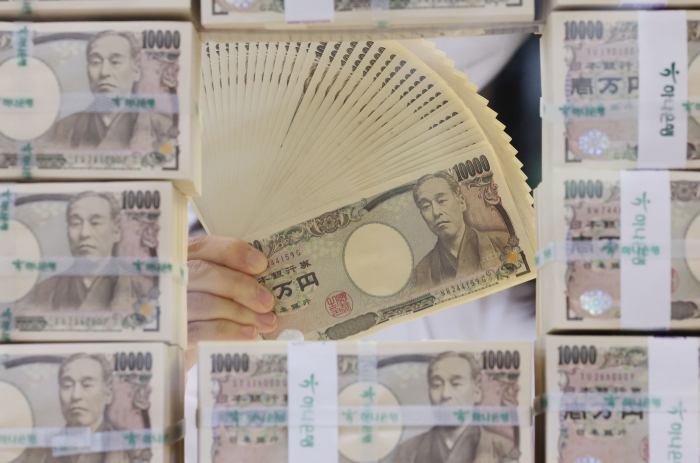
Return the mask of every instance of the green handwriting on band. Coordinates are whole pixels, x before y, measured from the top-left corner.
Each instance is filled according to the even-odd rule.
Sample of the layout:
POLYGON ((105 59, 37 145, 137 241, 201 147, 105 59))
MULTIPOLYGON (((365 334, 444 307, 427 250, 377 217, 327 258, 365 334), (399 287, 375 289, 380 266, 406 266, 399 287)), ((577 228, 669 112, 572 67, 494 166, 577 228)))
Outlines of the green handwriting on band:
MULTIPOLYGON (((18 66, 23 67, 27 66, 27 59, 28 55, 27 46, 29 37, 29 31, 26 25, 19 29, 16 33, 17 37, 17 41, 16 56, 18 59, 18 66)), ((29 5, 25 1, 23 4, 23 13, 25 6, 29 5)), ((29 6, 29 12, 31 12, 31 7, 29 6)))
POLYGON ((301 421, 305 423, 300 426, 301 432, 304 436, 300 442, 301 447, 314 447, 314 434, 315 426, 314 405, 315 387, 320 384, 315 379, 315 374, 312 373, 309 379, 302 382, 298 387, 307 388, 310 394, 303 397, 301 406, 302 410, 301 421))
MULTIPOLYGON (((645 190, 642 195, 631 202, 632 205, 639 208, 636 212, 632 226, 634 230, 633 240, 640 240, 633 243, 629 252, 633 249, 637 251, 634 255, 632 262, 635 265, 642 266, 646 266, 646 250, 648 247, 644 241, 647 239, 646 233, 647 221, 647 205, 651 202, 647 197, 647 193, 645 190)), ((625 253, 624 246, 621 252, 625 253)), ((658 255, 658 247, 656 250, 658 255)))
POLYGON ((17 434, 7 435, 0 433, 0 444, 5 447, 11 445, 17 445, 17 447, 21 447, 29 445, 35 445, 37 442, 37 435, 31 432, 26 434, 17 434))
POLYGON ((10 221, 9 212, 11 196, 12 197, 10 189, 0 192, 0 231, 9 231, 9 219, 10 221))
POLYGON ((27 143, 26 145, 20 148, 20 150, 23 154, 21 156, 22 172, 22 176, 25 180, 31 178, 31 173, 32 155, 33 149, 31 144, 27 143))
POLYGON ((224 412, 223 417, 220 417, 220 421, 222 421, 227 425, 239 427, 268 425, 271 426, 287 426, 287 416, 286 412, 280 411, 255 411, 233 410, 231 411, 224 412))
POLYGON ((132 264, 140 274, 144 271, 150 273, 172 273, 173 269, 172 264, 166 263, 159 263, 151 262, 137 261, 132 263, 132 264))
POLYGON ((23 270, 28 271, 50 272, 54 272, 57 270, 57 266, 56 262, 51 262, 43 261, 37 262, 27 261, 23 261, 18 259, 12 262, 13 265, 18 272, 23 270))
POLYGON ((117 107, 136 108, 146 108, 155 109, 155 99, 151 98, 135 98, 115 97, 111 99, 117 107))
POLYGON ((7 108, 29 109, 33 108, 34 101, 33 98, 0 98, 1 105, 7 108))
POLYGON ((10 337, 10 332, 12 316, 11 308, 7 308, 2 312, 0 314, 0 342, 10 342, 11 338, 10 337))
POLYGON ((583 107, 579 106, 565 105, 558 108, 566 118, 569 115, 577 117, 604 117, 607 109, 603 106, 585 106, 583 107))

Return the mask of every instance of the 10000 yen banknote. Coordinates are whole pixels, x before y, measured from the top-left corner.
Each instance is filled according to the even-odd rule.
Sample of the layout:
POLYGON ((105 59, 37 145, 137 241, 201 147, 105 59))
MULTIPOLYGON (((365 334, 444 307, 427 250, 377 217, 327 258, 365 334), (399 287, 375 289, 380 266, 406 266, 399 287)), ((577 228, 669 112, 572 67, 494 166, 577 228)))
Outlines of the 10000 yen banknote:
POLYGON ((117 23, 86 23, 0 24, 0 178, 171 179, 179 181, 187 193, 195 193, 195 176, 199 139, 194 108, 198 87, 199 51, 191 24, 172 22, 121 22, 117 23))
POLYGON ((179 428, 175 425, 183 419, 184 376, 182 351, 176 347, 158 343, 113 344, 97 343, 89 344, 0 345, 0 395, 3 399, 0 416, 0 463, 55 463, 65 461, 95 461, 119 463, 135 462, 166 463, 182 458, 183 442, 178 440, 179 428), (64 446, 57 444, 62 437, 64 446))
POLYGON ((479 154, 442 163, 396 180, 393 188, 382 187, 368 192, 347 206, 327 209, 313 219, 291 224, 274 233, 267 231, 248 237, 247 241, 267 255, 269 264, 259 281, 273 292, 277 300, 275 311, 279 317, 278 329, 265 336, 275 340, 285 329, 299 332, 307 339, 340 340, 363 336, 402 321, 422 316, 452 305, 481 297, 533 278, 532 253, 517 211, 493 151, 489 149, 479 154))
MULTIPOLYGON (((213 0, 214 4, 214 8, 217 13, 239 12, 244 13, 273 12, 284 13, 284 0, 256 0, 252 1, 232 0, 213 0)), ((473 8, 484 7, 487 2, 483 1, 476 1, 462 0, 446 2, 431 0, 390 0, 387 2, 389 10, 412 10, 417 9, 422 10, 433 9, 437 10, 449 8, 473 8)), ((364 11, 368 13, 372 10, 372 4, 371 0, 334 0, 334 9, 336 12, 355 11, 364 11)))
POLYGON ((72 20, 95 19, 99 20, 133 18, 142 20, 148 18, 186 19, 191 19, 191 4, 189 0, 52 0, 9 0, 0 2, 0 16, 3 20, 12 19, 19 19, 27 21, 39 18, 64 19, 72 20))
MULTIPOLYGON (((546 400, 536 400, 547 405, 536 418, 538 441, 536 456, 538 463, 594 463, 609 462, 624 463, 655 462, 658 450, 671 461, 683 461, 676 455, 690 453, 688 442, 698 440, 698 434, 690 435, 693 420, 698 421, 698 410, 692 407, 693 397, 654 390, 650 357, 652 356, 649 338, 624 336, 547 336, 536 343, 537 396, 546 394, 546 400), (658 415, 674 416, 673 422, 682 422, 682 426, 656 427, 658 415), (659 445, 659 440, 665 444, 659 449, 652 448, 659 445), (678 420, 678 411, 683 414, 678 420)), ((696 363, 698 359, 697 339, 688 344, 696 344, 693 350, 696 363)), ((667 354, 667 361, 672 360, 674 351, 670 350, 667 354)), ((700 389, 695 389, 691 394, 700 395, 700 389)), ((676 362, 672 368, 682 368, 676 362)))
MULTIPOLYGON (((550 243, 568 243, 574 252, 569 260, 562 256, 540 268, 540 296, 541 321, 547 325, 546 331, 570 329, 588 330, 595 329, 620 329, 621 291, 620 244, 620 176, 619 171, 581 170, 555 170, 554 180, 543 182, 542 196, 538 195, 538 213, 545 217, 540 223, 550 224, 548 228, 540 231, 540 247, 545 247, 550 243), (609 252, 602 255, 585 254, 594 248, 609 252)), ((658 284, 671 284, 671 329, 694 330, 700 328, 700 259, 693 255, 673 256, 670 275, 658 275, 658 284)), ((700 176, 697 172, 670 172, 671 239, 678 243, 685 243, 692 248, 693 241, 700 239, 700 176)))
MULTIPOLYGON (((505 342, 423 342, 377 343, 375 351, 365 357, 368 346, 349 342, 337 342, 337 367, 331 362, 332 371, 318 371, 314 376, 319 383, 337 375, 337 407, 387 407, 368 411, 364 418, 350 408, 340 413, 338 432, 338 462, 424 463, 429 462, 532 463, 530 416, 531 346, 527 343, 505 342), (431 406, 464 407, 464 425, 448 426, 430 423, 431 406), (479 414, 472 407, 499 412, 496 420, 479 414), (423 416, 412 413, 410 408, 423 410, 423 416), (364 363, 368 358, 374 364, 368 368, 364 363), (363 427, 358 424, 372 422, 375 416, 374 424, 363 427)), ((260 343, 200 343, 199 348, 199 417, 217 417, 215 421, 203 421, 199 428, 199 457, 201 463, 220 463, 246 461, 287 462, 292 431, 285 422, 293 385, 289 365, 288 344, 280 342, 260 343), (255 410, 257 416, 276 416, 282 420, 249 423, 246 410, 255 410)), ((325 409, 318 409, 317 416, 322 420, 325 409)))
POLYGON ((59 183, 5 184, 0 189, 0 253, 0 341, 89 341, 116 340, 181 342, 186 274, 182 266, 185 238, 175 231, 178 226, 185 230, 186 200, 169 182, 112 183, 59 183))
MULTIPOLYGON (((554 12, 547 24, 547 33, 544 40, 543 87, 543 99, 547 105, 544 116, 545 165, 556 167, 573 166, 598 167, 608 169, 636 167, 638 143, 638 116, 640 68, 637 12, 633 11, 554 12)), ((694 102, 700 97, 700 13, 687 11, 688 85, 688 102, 681 102, 688 118, 687 167, 700 168, 700 115, 694 102)))
MULTIPOLYGON (((407 27, 412 25, 433 27, 478 22, 492 22, 531 21, 534 17, 534 2, 527 0, 456 0, 447 2, 438 0, 386 0, 383 5, 378 6, 372 0, 335 0, 332 24, 336 27, 352 27, 371 28, 393 26, 407 27)), ((205 27, 211 26, 248 27, 271 25, 275 28, 285 28, 285 5, 283 0, 207 0, 202 3, 202 22, 205 27)), ((328 28, 328 22, 308 22, 308 28, 328 28)))

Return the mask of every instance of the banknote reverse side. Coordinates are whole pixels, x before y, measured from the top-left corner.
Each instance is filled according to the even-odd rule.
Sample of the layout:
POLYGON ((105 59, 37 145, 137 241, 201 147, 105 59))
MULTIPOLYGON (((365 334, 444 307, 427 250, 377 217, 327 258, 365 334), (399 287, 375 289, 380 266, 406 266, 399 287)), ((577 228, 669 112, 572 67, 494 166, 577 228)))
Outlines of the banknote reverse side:
MULTIPOLYGON (((317 394, 331 375, 337 375, 337 405, 342 411, 339 416, 337 459, 340 463, 359 462, 403 463, 469 461, 488 463, 517 462, 532 462, 531 435, 529 414, 530 348, 526 343, 507 343, 425 342, 381 343, 371 346, 347 342, 337 343, 337 369, 331 372, 317 370, 311 379, 317 394), (432 408, 447 407, 456 425, 427 424, 432 408), (474 409, 497 411, 497 419, 490 413, 481 414, 474 409), (359 414, 354 407, 369 407, 359 414), (422 417, 415 415, 414 410, 422 410, 422 417), (375 415, 370 409, 378 407, 375 415)), ((273 463, 286 463, 295 442, 290 443, 286 420, 292 389, 287 342, 264 343, 204 343, 199 346, 200 416, 217 419, 200 424, 200 461, 215 463, 264 460, 273 463), (251 420, 253 410, 258 414, 251 420)), ((318 420, 327 420, 324 408, 315 411, 318 420)), ((307 436, 304 441, 323 446, 307 436)))

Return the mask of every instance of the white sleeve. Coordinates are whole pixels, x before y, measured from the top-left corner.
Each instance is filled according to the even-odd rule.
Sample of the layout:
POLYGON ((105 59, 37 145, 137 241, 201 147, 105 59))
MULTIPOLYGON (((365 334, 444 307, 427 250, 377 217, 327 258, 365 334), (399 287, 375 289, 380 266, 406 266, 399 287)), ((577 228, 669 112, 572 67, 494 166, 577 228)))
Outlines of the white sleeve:
POLYGON ((436 49, 445 52, 447 58, 455 61, 455 69, 467 74, 469 81, 482 88, 490 83, 508 62, 523 42, 531 34, 510 34, 506 35, 488 35, 468 37, 458 37, 427 39, 436 44, 436 49))

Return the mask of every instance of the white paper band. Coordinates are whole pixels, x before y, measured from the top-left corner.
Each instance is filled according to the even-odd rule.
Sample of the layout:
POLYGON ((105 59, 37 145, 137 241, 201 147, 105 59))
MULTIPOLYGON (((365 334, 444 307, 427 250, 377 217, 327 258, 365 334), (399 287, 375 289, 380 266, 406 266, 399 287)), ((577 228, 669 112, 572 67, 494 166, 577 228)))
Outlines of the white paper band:
POLYGON ((336 344, 328 342, 290 342, 287 349, 288 360, 288 412, 290 422, 302 424, 289 427, 288 450, 288 463, 322 462, 327 463, 337 463, 339 458, 338 453, 337 410, 338 382, 337 369, 338 369, 336 344), (328 424, 324 426, 317 425, 322 415, 328 420, 328 424))
POLYGON ((31 23, 27 22, 15 22, 13 30, 12 44, 15 58, 17 58, 20 66, 26 65, 26 59, 31 57, 33 54, 33 47, 34 43, 33 41, 34 31, 31 30, 31 23))
MULTIPOLYGON (((679 400, 690 403, 698 394, 657 393, 653 394, 646 392, 552 392, 536 397, 533 406, 533 413, 537 415, 548 412, 561 412, 592 413, 604 412, 629 414, 650 413, 668 413, 668 410, 678 405, 679 400)), ((700 412, 700 407, 695 408, 687 407, 687 411, 696 413, 700 412)))
MULTIPOLYGON (((519 415, 524 410, 518 407, 496 406, 448 406, 414 405, 386 406, 376 405, 369 414, 366 406, 340 406, 328 409, 319 408, 316 412, 318 418, 315 426, 335 428, 337 426, 369 426, 378 428, 399 426, 412 427, 479 425, 498 426, 520 426, 519 415)), ((199 409, 200 427, 234 427, 301 426, 303 422, 291 420, 287 407, 244 407, 199 409)), ((525 407, 528 414, 530 410, 529 407, 525 407)))
MULTIPOLYGON (((156 113, 177 114, 179 111, 177 94, 166 93, 108 94, 97 94, 81 92, 61 93, 61 110, 69 114, 78 112, 99 113, 111 113, 115 112, 128 113, 156 113)), ((39 115, 49 113, 55 113, 55 109, 47 106, 44 102, 54 95, 43 93, 39 91, 23 94, 0 94, 0 114, 34 114, 39 115)), ((129 152, 123 156, 132 155, 129 152)))
POLYGON ((168 446, 184 438, 186 426, 184 419, 165 429, 143 429, 115 431, 92 433, 88 427, 72 428, 56 428, 4 429, 0 430, 0 448, 51 448, 53 456, 60 456, 151 448, 157 446, 168 446))
MULTIPOLYGON (((614 99, 587 104, 583 103, 575 104, 558 104, 540 99, 540 117, 545 120, 557 123, 565 123, 571 121, 590 121, 635 120, 645 118, 652 122, 659 122, 659 115, 654 113, 664 104, 665 99, 658 97, 650 100, 632 99, 614 99)), ((700 115, 700 97, 689 97, 682 101, 679 101, 682 115, 688 117, 700 115)))
POLYGON ((687 23, 685 10, 672 11, 638 11, 639 77, 639 99, 643 101, 663 98, 663 104, 655 108, 640 107, 640 115, 638 123, 638 168, 681 168, 685 166, 687 149, 688 121, 682 103, 688 99, 688 74, 687 23), (643 113, 651 110, 650 114, 643 113))
MULTIPOLYGON (((28 63, 28 59, 32 57, 34 44, 33 40, 34 32, 30 29, 31 23, 14 23, 12 43, 17 69, 21 67, 26 67, 28 63)), ((17 164, 21 171, 21 175, 23 179, 32 179, 32 170, 36 165, 36 154, 31 140, 16 140, 15 144, 18 160, 17 164)), ((15 73, 15 80, 20 80, 21 73, 19 72, 15 73)), ((19 83, 15 83, 15 88, 22 88, 19 83)))
POLYGON ((596 260, 629 260, 642 259, 654 262, 659 259, 700 259, 700 239, 672 240, 668 243, 649 243, 641 244, 633 242, 623 242, 618 239, 600 239, 598 240, 565 241, 551 242, 539 249, 535 254, 535 265, 537 270, 553 262, 566 262, 596 260))
MULTIPOLYGON (((667 243, 661 249, 669 249, 671 240, 670 205, 670 176, 668 171, 622 171, 620 192, 621 238, 623 242, 635 243, 639 246, 647 246, 652 244, 667 243)), ((670 328, 671 312, 671 258, 667 253, 664 258, 656 259, 652 262, 645 259, 622 259, 620 264, 621 296, 621 309, 620 320, 622 329, 666 329, 670 328)))
POLYGON ((334 0, 285 0, 284 4, 285 14, 285 19, 287 23, 306 23, 333 22, 334 18, 334 0))
POLYGON ((51 448, 63 446, 82 446, 89 445, 90 441, 90 427, 74 427, 72 428, 12 428, 0 430, 0 448, 51 448))
POLYGON ((379 28, 385 28, 389 26, 388 22, 390 18, 390 0, 371 0, 370 2, 372 19, 377 22, 376 26, 379 28))
POLYGON ((671 461, 681 463, 696 463, 700 458, 700 445, 698 439, 700 432, 700 416, 697 411, 700 405, 698 344, 696 338, 663 338, 649 337, 648 342, 649 375, 648 384, 650 394, 671 394, 679 396, 664 412, 651 414, 649 420, 649 462, 671 461))
MULTIPOLYGON (((378 462, 378 450, 377 441, 379 437, 377 426, 378 423, 362 423, 361 416, 380 416, 377 410, 377 404, 375 400, 375 395, 371 393, 371 388, 378 384, 377 371, 377 357, 376 342, 370 341, 359 341, 357 345, 358 351, 358 380, 360 397, 358 398, 362 409, 357 411, 359 417, 358 422, 358 427, 360 425, 359 460, 366 463, 378 462)), ((400 415, 388 413, 389 421, 391 417, 400 415)), ((342 415, 342 416, 352 418, 353 414, 347 415, 342 415)))
POLYGON ((36 260, 24 260, 20 258, 3 255, 2 244, 0 242, 0 277, 30 275, 38 273, 49 275, 76 276, 95 275, 114 276, 125 275, 134 276, 171 277, 186 283, 188 276, 188 269, 184 264, 175 262, 157 260, 157 258, 113 257, 96 259, 84 257, 64 256, 46 257, 36 260))
POLYGON ((648 8, 662 8, 668 6, 668 0, 620 0, 620 6, 625 7, 648 8))

